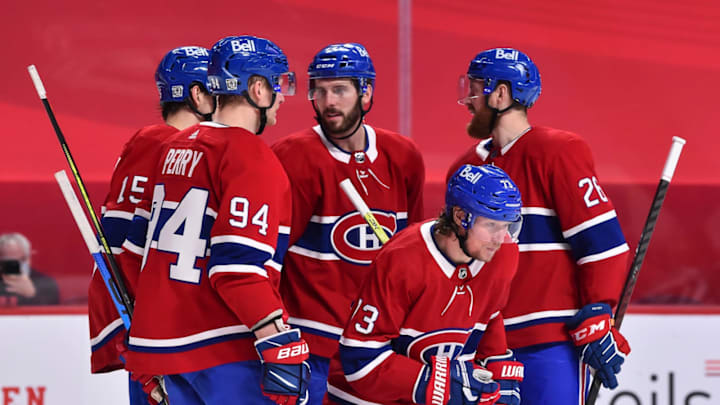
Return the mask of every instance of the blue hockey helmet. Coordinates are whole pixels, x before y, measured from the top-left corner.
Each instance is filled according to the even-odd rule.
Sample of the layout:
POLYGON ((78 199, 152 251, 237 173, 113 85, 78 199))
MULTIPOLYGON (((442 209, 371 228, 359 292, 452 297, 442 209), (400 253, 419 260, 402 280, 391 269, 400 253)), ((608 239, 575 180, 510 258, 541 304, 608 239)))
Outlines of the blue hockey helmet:
POLYGON ((468 214, 462 222, 462 226, 466 229, 470 229, 477 215, 495 220, 517 223, 521 222, 521 210, 522 204, 520 192, 515 184, 505 172, 499 168, 491 165, 475 166, 467 164, 459 168, 449 180, 445 197, 446 207, 446 213, 452 217, 452 210, 456 205, 468 214))
POLYGON ((357 80, 360 94, 364 94, 367 89, 367 85, 372 83, 376 76, 375 70, 371 59, 366 49, 363 45, 356 43, 342 43, 329 45, 321 50, 315 55, 308 68, 309 83, 309 98, 313 99, 313 79, 338 78, 352 78, 357 80))
POLYGON ((293 95, 295 91, 295 74, 289 71, 288 58, 279 47, 269 40, 247 35, 243 36, 232 36, 221 39, 210 50, 211 58, 208 68, 208 81, 212 95, 241 95, 248 90, 248 82, 251 76, 260 76, 266 79, 274 91, 287 95, 293 95))
POLYGON ((207 69, 210 57, 207 49, 202 47, 192 46, 182 46, 174 49, 167 53, 158 65, 155 75, 155 79, 161 102, 183 102, 190 94, 190 88, 193 83, 200 83, 203 87, 207 89, 207 69))
POLYGON ((500 81, 505 81, 510 84, 513 100, 529 109, 535 103, 541 92, 541 80, 539 72, 536 66, 528 56, 518 50, 510 48, 494 48, 479 53, 470 63, 467 73, 468 79, 475 79, 484 80, 484 87, 483 91, 485 95, 489 94, 494 91, 500 81))

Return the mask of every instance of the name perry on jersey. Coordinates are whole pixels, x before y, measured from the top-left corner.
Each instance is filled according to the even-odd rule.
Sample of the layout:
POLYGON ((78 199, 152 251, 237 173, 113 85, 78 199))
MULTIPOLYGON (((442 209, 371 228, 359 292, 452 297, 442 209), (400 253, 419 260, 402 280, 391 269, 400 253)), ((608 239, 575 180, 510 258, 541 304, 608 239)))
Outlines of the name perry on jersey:
POLYGON ((176 149, 172 148, 169 149, 165 158, 163 168, 161 174, 166 175, 179 175, 191 177, 196 167, 203 155, 203 152, 197 151, 190 149, 176 149), (188 163, 190 163, 189 172, 188 169, 188 163))

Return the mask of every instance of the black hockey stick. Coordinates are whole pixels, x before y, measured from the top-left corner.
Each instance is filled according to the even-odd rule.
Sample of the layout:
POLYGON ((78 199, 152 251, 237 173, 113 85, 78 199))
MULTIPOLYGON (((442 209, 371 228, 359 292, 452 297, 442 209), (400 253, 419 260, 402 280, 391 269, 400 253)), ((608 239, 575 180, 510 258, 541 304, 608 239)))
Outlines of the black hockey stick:
MULTIPOLYGON (((84 205, 91 219, 97 237, 100 241, 109 265, 109 273, 100 253, 94 254, 91 244, 88 246, 103 277, 112 299, 125 326, 126 330, 130 329, 133 311, 133 303, 129 296, 118 266, 103 229, 92 206, 89 196, 64 136, 58 124, 53 111, 47 99, 45 88, 35 66, 30 64, 28 71, 38 94, 44 106, 59 141, 64 154, 72 172, 77 186, 81 193, 84 205)), ((163 377, 157 376, 160 388, 159 396, 156 400, 164 405, 169 405, 163 377)), ((73 190, 64 187, 63 192, 65 194, 73 190)), ((82 234, 82 226, 78 225, 82 234)), ((84 240, 88 235, 83 235, 84 240)), ((66 199, 70 207, 70 201, 66 199)))
MULTIPOLYGON (((672 140, 672 144, 658 185, 652 202, 651 207, 639 240, 635 255, 633 260, 619 300, 617 310, 614 317, 614 328, 619 329, 621 325, 632 295, 642 265, 662 206, 682 150, 683 146, 686 142, 683 138, 675 136, 672 140)), ((600 379, 594 376, 585 405, 594 405, 601 385, 600 379)))
POLYGON ((132 319, 133 305, 123 281, 119 268, 113 255, 102 227, 93 208, 84 184, 64 136, 58 124, 52 109, 47 98, 45 89, 38 73, 34 65, 29 65, 28 71, 57 136, 66 159, 72 172, 77 186, 81 193, 83 202, 91 219, 93 226, 103 248, 106 256, 110 265, 110 269, 114 283, 114 287, 109 291, 111 295, 116 295, 113 299, 118 298, 124 307, 120 314, 122 318, 124 314, 128 319, 132 319))

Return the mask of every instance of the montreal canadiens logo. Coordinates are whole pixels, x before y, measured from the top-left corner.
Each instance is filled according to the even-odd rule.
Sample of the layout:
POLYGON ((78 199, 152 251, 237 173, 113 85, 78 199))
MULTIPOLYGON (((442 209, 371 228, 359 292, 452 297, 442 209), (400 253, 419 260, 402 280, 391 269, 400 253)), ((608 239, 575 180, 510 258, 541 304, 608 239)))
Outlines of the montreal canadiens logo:
MULTIPOLYGON (((333 227, 330 234, 330 239, 334 252, 341 258, 354 264, 367 265, 371 263, 381 246, 381 242, 374 233, 363 217, 357 212, 352 212, 339 218, 333 227)), ((394 235, 397 230, 397 221, 394 213, 373 210, 372 213, 386 233, 390 236, 394 235)))
POLYGON ((432 356, 446 356, 453 359, 461 354, 466 341, 468 337, 468 331, 455 329, 449 329, 430 332, 416 337, 408 346, 406 350, 406 355, 411 358, 422 361, 429 364, 432 356))

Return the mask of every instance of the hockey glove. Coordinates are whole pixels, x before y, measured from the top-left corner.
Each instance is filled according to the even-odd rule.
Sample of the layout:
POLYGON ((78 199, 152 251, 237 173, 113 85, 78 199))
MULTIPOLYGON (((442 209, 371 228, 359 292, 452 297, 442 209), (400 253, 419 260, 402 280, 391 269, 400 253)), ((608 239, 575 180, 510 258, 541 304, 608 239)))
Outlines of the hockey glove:
POLYGON ((473 405, 477 404, 488 405, 494 404, 499 397, 499 385, 492 380, 492 373, 471 361, 463 361, 453 360, 447 357, 440 357, 432 356, 430 364, 425 365, 421 371, 413 395, 413 401, 418 404, 467 405, 473 405))
POLYGON ((522 382, 524 375, 524 365, 516 360, 512 351, 508 350, 506 354, 493 356, 490 356, 480 361, 480 365, 486 368, 493 373, 493 379, 500 384, 500 396, 496 403, 508 405, 519 405, 521 400, 520 393, 520 382, 522 382))
POLYGON ((138 375, 134 373, 130 373, 130 378, 135 381, 137 381, 142 385, 142 389, 147 395, 148 403, 151 405, 156 405, 163 404, 163 392, 165 392, 164 388, 161 386, 158 378, 154 376, 150 375, 138 375))
MULTIPOLYGON (((142 386, 142 389, 147 395, 148 404, 153 405, 168 405, 163 399, 167 398, 167 392, 159 377, 157 376, 143 374, 139 374, 130 372, 130 376, 131 380, 139 382, 142 386)), ((125 363, 124 356, 128 349, 125 341, 116 343, 116 348, 119 353, 121 360, 125 363)))
POLYGON ((618 385, 616 376, 619 372, 626 356, 630 352, 630 348, 625 338, 612 325, 612 311, 609 305, 601 303, 585 305, 567 324, 570 335, 577 348, 579 358, 595 371, 595 375, 606 388, 614 389, 618 385))
POLYGON ((293 329, 257 340, 255 346, 262 362, 262 389, 264 394, 277 403, 290 405, 305 404, 308 399, 308 387, 310 379, 310 367, 306 361, 309 357, 309 350, 306 342, 300 338, 300 329, 293 329))

